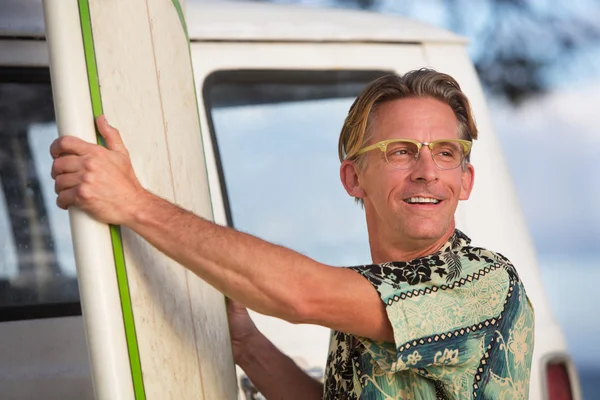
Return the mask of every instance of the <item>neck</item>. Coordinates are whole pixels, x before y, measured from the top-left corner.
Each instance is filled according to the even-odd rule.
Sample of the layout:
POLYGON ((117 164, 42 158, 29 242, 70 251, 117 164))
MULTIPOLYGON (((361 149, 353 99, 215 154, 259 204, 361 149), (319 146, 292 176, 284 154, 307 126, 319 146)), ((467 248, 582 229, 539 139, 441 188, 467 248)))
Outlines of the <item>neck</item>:
POLYGON ((421 239, 409 238, 402 234, 377 231, 368 227, 370 249, 373 263, 380 263, 392 261, 409 261, 421 257, 431 255, 440 249, 448 240, 454 232, 455 228, 454 220, 448 230, 441 236, 437 238, 427 238, 421 239))

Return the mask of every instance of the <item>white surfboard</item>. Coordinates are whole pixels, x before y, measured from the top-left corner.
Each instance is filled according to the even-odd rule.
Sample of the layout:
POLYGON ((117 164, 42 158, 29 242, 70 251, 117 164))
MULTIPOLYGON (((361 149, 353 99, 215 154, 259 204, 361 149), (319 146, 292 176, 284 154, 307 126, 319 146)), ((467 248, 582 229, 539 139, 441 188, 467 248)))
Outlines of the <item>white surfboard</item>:
MULTIPOLYGON (((57 122, 60 134, 76 135, 90 142, 97 142, 93 118, 104 113, 109 122, 119 130, 130 153, 135 171, 143 187, 208 219, 212 216, 187 33, 183 14, 177 0, 82 0, 78 1, 45 0, 44 8, 57 122)), ((96 397, 102 399, 231 399, 238 397, 223 296, 184 268, 162 254, 130 230, 105 226, 74 209, 70 213, 82 306, 96 397)))

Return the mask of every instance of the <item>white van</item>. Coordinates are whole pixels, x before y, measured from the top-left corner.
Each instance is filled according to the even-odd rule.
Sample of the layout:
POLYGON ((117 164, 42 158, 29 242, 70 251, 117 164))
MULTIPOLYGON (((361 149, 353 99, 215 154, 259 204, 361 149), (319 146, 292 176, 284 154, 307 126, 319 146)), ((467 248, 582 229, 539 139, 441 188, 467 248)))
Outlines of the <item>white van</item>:
MULTIPOLYGON (((406 19, 363 12, 303 8, 258 3, 197 3, 187 2, 186 11, 215 220, 300 251, 323 262, 338 265, 356 265, 370 262, 363 211, 344 192, 338 179, 337 138, 347 110, 364 85, 378 76, 428 66, 455 76, 471 100, 481 135, 471 154, 477 177, 471 200, 458 207, 457 224, 475 243, 506 255, 516 265, 536 312, 536 340, 530 399, 581 399, 576 373, 566 349, 564 337, 551 312, 542 287, 536 257, 497 138, 494 133, 482 89, 466 51, 466 40, 446 31, 406 19)), ((87 399, 93 397, 67 214, 56 207, 50 168, 49 144, 57 136, 44 31, 41 0, 4 0, 0 5, 0 243, 0 399, 87 399)), ((259 327, 285 352, 304 361, 306 368, 324 367, 329 332, 321 327, 295 326, 254 314, 259 327)))

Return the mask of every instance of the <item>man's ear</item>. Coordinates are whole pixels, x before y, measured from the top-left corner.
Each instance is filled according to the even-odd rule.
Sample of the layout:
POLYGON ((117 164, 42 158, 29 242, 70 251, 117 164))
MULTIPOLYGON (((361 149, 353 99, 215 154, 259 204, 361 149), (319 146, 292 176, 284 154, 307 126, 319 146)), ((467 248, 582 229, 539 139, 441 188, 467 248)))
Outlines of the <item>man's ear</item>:
POLYGON ((340 169, 340 178, 343 185, 347 193, 351 196, 355 198, 363 199, 366 195, 360 184, 357 168, 354 163, 348 160, 342 162, 340 169))
POLYGON ((461 190, 459 200, 468 200, 473 189, 475 173, 473 165, 469 163, 467 163, 462 172, 461 181, 461 190))

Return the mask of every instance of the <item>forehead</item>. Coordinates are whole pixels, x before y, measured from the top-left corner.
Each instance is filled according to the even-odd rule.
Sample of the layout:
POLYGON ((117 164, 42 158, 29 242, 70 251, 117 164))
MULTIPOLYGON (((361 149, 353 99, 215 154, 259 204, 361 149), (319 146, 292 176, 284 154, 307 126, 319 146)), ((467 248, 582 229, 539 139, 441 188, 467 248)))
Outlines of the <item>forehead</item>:
POLYGON ((438 100, 426 97, 427 98, 409 98, 390 101, 382 104, 378 108, 375 115, 373 136, 376 141, 395 138, 407 138, 422 141, 431 141, 439 139, 459 137, 458 122, 450 106, 438 100))

